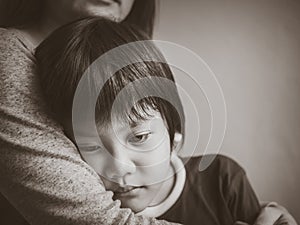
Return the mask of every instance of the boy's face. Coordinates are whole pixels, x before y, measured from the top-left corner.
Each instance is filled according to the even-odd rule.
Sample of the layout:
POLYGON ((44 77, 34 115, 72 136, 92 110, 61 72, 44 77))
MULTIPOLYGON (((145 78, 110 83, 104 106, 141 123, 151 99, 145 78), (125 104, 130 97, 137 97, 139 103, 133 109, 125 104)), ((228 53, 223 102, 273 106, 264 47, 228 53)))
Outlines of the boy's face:
POLYGON ((171 151, 169 135, 166 125, 159 112, 152 110, 149 117, 145 120, 140 120, 136 123, 132 124, 121 122, 117 119, 112 119, 112 124, 106 125, 99 125, 98 128, 99 137, 95 137, 89 136, 89 127, 82 127, 82 135, 76 139, 78 146, 83 157, 88 164, 93 167, 98 174, 102 177, 106 189, 114 192, 114 198, 121 200, 122 207, 128 207, 137 212, 142 210, 148 206, 154 205, 159 203, 167 197, 173 185, 173 171, 170 163, 171 151), (98 143, 100 137, 102 144, 98 143), (163 184, 165 188, 161 188, 163 184))

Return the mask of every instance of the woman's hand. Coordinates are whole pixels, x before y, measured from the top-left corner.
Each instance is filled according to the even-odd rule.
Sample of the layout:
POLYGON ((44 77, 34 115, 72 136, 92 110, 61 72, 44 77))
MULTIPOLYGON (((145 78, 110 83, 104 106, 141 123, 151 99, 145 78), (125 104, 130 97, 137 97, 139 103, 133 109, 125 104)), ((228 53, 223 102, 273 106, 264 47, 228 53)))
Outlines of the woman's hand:
MULTIPOLYGON (((283 207, 274 202, 270 202, 272 203, 264 204, 262 209, 254 224, 255 225, 297 225, 297 223, 290 213, 283 207)), ((236 223, 235 221, 235 225, 250 225, 241 221, 237 221, 236 223)))

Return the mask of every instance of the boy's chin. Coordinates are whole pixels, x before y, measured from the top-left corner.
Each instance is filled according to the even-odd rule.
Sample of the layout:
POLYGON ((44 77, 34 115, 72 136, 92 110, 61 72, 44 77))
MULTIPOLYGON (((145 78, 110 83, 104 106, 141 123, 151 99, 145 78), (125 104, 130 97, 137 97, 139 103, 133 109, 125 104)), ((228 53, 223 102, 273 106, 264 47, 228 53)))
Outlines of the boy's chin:
POLYGON ((148 204, 144 204, 139 200, 128 200, 130 201, 122 202, 121 200, 121 207, 124 208, 129 208, 135 213, 137 213, 142 211, 146 208, 148 204))
POLYGON ((127 196, 119 196, 116 194, 115 193, 113 199, 116 200, 118 200, 117 199, 121 201, 121 207, 124 208, 130 208, 133 212, 137 213, 142 211, 150 205, 151 201, 150 196, 148 195, 144 195, 147 194, 143 192, 146 190, 141 190, 137 195, 127 196))

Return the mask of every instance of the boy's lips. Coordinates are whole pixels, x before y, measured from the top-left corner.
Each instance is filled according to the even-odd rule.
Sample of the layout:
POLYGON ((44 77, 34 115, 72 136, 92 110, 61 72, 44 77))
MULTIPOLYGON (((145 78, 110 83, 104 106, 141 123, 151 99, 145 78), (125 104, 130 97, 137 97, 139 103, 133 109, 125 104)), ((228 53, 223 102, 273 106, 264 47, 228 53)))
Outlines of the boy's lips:
POLYGON ((143 186, 120 186, 114 190, 113 191, 115 194, 120 195, 124 194, 129 193, 134 190, 137 189, 143 188, 143 186))
POLYGON ((114 3, 120 4, 121 3, 120 0, 93 0, 96 2, 101 3, 105 5, 110 5, 114 3))

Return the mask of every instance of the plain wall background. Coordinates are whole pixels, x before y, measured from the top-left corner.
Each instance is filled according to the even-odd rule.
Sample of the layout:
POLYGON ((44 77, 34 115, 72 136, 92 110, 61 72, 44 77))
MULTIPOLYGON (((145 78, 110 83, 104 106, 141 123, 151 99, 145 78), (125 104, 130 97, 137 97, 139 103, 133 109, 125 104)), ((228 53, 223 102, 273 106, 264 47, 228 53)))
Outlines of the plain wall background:
MULTIPOLYGON (((155 33, 155 39, 171 41, 187 47, 194 51, 206 61, 216 75, 222 87, 226 100, 228 115, 228 124, 225 138, 220 153, 230 156, 239 162, 246 170, 250 180, 260 200, 276 201, 283 205, 291 212, 298 222, 300 221, 300 98, 300 1, 296 0, 189 0, 182 1, 167 0, 160 0, 160 10, 155 33)), ((192 132, 187 130, 187 135, 192 132)))

